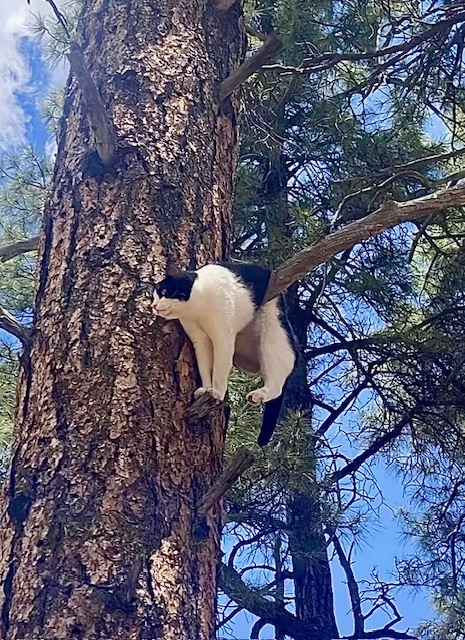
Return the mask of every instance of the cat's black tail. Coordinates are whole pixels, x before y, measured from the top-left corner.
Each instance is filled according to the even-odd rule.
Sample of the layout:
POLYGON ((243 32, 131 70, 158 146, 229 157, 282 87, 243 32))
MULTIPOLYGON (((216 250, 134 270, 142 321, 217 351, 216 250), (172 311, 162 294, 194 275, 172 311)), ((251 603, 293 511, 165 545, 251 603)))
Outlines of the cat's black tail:
POLYGON ((257 442, 259 446, 263 447, 268 444, 276 427, 284 398, 284 391, 281 395, 274 399, 269 401, 264 404, 264 410, 261 428, 257 442))

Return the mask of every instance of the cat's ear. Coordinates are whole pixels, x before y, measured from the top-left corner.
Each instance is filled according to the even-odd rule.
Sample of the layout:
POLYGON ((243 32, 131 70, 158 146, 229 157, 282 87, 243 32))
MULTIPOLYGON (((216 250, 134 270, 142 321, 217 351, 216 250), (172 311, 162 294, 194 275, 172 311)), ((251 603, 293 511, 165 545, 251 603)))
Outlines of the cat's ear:
POLYGON ((182 274, 182 270, 174 263, 170 261, 168 261, 166 269, 166 275, 172 277, 180 277, 182 274))

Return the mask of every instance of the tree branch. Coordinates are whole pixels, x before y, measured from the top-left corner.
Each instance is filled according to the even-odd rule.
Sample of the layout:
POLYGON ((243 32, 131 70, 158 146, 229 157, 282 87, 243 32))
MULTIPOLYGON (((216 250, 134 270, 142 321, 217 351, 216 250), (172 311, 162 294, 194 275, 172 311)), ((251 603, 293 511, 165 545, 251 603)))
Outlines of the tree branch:
POLYGON ((314 624, 300 621, 280 603, 270 601, 245 584, 235 569, 222 563, 219 569, 219 586, 224 593, 236 603, 251 613, 280 629, 295 640, 318 640, 321 634, 321 629, 318 625, 319 619, 314 617, 314 624))
POLYGON ((345 573, 347 578, 347 584, 352 607, 352 611, 354 618, 354 637, 360 638, 364 633, 364 617, 362 611, 360 594, 358 584, 353 571, 350 560, 346 555, 342 546, 335 533, 332 535, 331 540, 333 544, 341 566, 345 573))
POLYGON ((307 274, 321 264, 326 262, 339 253, 361 242, 401 223, 426 217, 452 206, 459 206, 465 204, 465 184, 461 184, 455 187, 442 189, 434 193, 404 202, 388 201, 382 204, 376 211, 361 219, 353 222, 341 229, 329 235, 307 248, 299 252, 271 274, 264 302, 268 301, 277 296, 300 278, 307 274))
MULTIPOLYGON (((66 20, 62 13, 59 11, 54 1, 52 0, 45 0, 46 4, 47 2, 51 7, 58 21, 62 26, 67 36, 69 37, 69 32, 67 26, 66 20)), ((30 4, 30 0, 27 0, 27 3, 30 4)))
POLYGON ((245 471, 253 465, 256 459, 255 455, 244 446, 238 449, 230 463, 223 473, 216 479, 213 485, 207 493, 202 498, 198 506, 198 516, 204 516, 214 504, 218 503, 224 494, 245 471))
POLYGON ((0 247, 0 262, 5 262, 19 255, 32 251, 37 250, 39 241, 39 236, 35 236, 13 243, 0 247))
POLYGON ((0 305, 0 328, 9 333, 17 338, 22 342, 23 346, 28 346, 30 339, 30 331, 18 321, 15 317, 2 307, 0 305))
POLYGON ((423 164, 435 163, 457 158, 465 154, 465 147, 457 150, 420 157, 403 164, 392 165, 372 174, 356 176, 342 179, 334 180, 334 184, 344 184, 354 182, 364 182, 373 180, 384 176, 413 168, 423 164))
POLYGON ((238 512, 230 511, 225 514, 223 518, 223 523, 235 523, 242 524, 240 523, 256 524, 261 526, 265 526, 268 530, 285 531, 289 529, 289 525, 285 521, 267 514, 262 514, 251 509, 243 512, 238 512))
POLYGON ((276 55, 284 48, 282 42, 272 33, 267 35, 263 45, 228 77, 219 85, 219 93, 220 101, 222 101, 230 95, 248 78, 276 55))
POLYGON ((378 438, 362 453, 356 457, 344 467, 328 475, 323 481, 322 485, 325 486, 332 484, 342 479, 358 469, 364 462, 377 453, 384 446, 399 436, 405 426, 412 420, 413 410, 411 410, 403 417, 395 427, 378 438))
POLYGON ((71 68, 79 84, 87 110, 89 122, 93 135, 94 142, 96 150, 102 162, 106 166, 110 166, 114 160, 116 153, 116 132, 103 104, 97 87, 87 67, 84 57, 80 48, 77 44, 73 44, 67 56, 69 60, 71 68))
POLYGON ((398 640, 418 640, 418 638, 409 634, 406 632, 395 631, 395 630, 383 628, 372 631, 368 631, 356 636, 355 635, 347 636, 342 636, 340 640, 385 640, 389 639, 398 640))
MULTIPOLYGON (((359 61, 376 59, 400 53, 402 57, 409 53, 416 47, 436 36, 439 32, 444 31, 461 22, 465 21, 465 12, 460 12, 451 17, 433 24, 421 34, 415 36, 405 42, 390 46, 374 51, 362 53, 347 53, 327 52, 312 57, 303 62, 300 67, 295 67, 279 65, 269 65, 266 70, 272 70, 282 73, 291 73, 302 74, 326 70, 341 62, 350 61, 359 61)), ((383 69, 398 61, 398 56, 384 64, 383 69)), ((376 67, 373 73, 377 73, 376 67)))
POLYGON ((216 408, 223 406, 223 402, 215 398, 209 394, 205 393, 194 401, 187 410, 185 416, 189 424, 194 424, 205 417, 216 408))

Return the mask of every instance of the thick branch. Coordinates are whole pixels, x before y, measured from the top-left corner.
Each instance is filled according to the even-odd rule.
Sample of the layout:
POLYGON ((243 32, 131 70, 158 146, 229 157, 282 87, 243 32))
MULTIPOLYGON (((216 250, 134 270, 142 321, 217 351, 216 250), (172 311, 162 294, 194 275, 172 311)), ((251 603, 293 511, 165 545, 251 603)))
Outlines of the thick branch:
POLYGON ((228 466, 223 473, 219 476, 210 489, 203 497, 198 506, 198 515, 201 516, 206 514, 212 506, 218 502, 226 492, 243 473, 254 464, 256 457, 245 446, 239 448, 228 466))
POLYGON ((19 255, 32 251, 37 250, 39 241, 39 236, 35 236, 30 238, 26 239, 7 245, 0 247, 0 262, 5 262, 19 255))
POLYGON ((264 44, 235 71, 219 85, 219 92, 220 102, 225 99, 248 78, 276 55, 282 50, 283 45, 275 34, 268 34, 264 44))
POLYGON ((262 596, 256 591, 248 587, 242 580, 238 573, 234 568, 221 564, 219 572, 219 586, 224 593, 236 603, 251 613, 280 629, 295 640, 317 640, 321 634, 318 625, 318 618, 315 618, 315 624, 304 623, 296 618, 292 613, 288 612, 282 604, 268 600, 262 596))
POLYGON ((6 310, 0 306, 0 328, 9 333, 17 338, 22 342, 23 346, 26 346, 29 342, 30 337, 30 333, 28 329, 20 323, 19 323, 17 319, 6 310))
POLYGON ((376 211, 361 219, 353 222, 341 229, 329 235, 307 248, 299 252, 272 273, 265 298, 265 303, 278 295, 292 284, 322 263, 326 262, 339 253, 357 244, 362 241, 375 236, 390 228, 407 221, 421 219, 452 206, 459 206, 465 204, 465 183, 452 188, 445 188, 431 194, 405 202, 388 201, 382 204, 376 211))
POLYGON ((68 56, 71 68, 77 80, 83 95, 96 150, 102 162, 106 166, 111 165, 116 155, 116 133, 113 125, 104 107, 97 87, 88 69, 83 55, 78 45, 73 44, 70 49, 68 56))

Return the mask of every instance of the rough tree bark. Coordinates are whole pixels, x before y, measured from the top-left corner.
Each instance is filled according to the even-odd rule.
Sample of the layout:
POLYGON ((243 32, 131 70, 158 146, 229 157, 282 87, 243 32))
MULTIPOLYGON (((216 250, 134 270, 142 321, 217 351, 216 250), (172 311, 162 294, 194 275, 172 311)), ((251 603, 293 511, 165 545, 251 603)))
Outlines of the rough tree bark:
POLYGON ((187 267, 221 257, 227 252, 237 141, 234 103, 228 99, 220 106, 216 88, 240 62, 243 47, 239 2, 221 13, 205 0, 107 2, 103 0, 84 0, 79 43, 117 133, 117 157, 111 169, 105 169, 94 150, 80 89, 72 76, 68 82, 51 197, 46 208, 40 251, 36 316, 30 349, 26 352, 18 404, 12 465, 1 511, 0 580, 1 637, 6 640, 71 639, 154 639, 211 640, 214 636, 215 576, 219 547, 218 508, 196 521, 194 506, 220 472, 225 428, 220 409, 197 427, 188 427, 184 418, 196 381, 192 351, 177 324, 153 319, 150 302, 153 282, 160 276, 168 257, 187 267))

